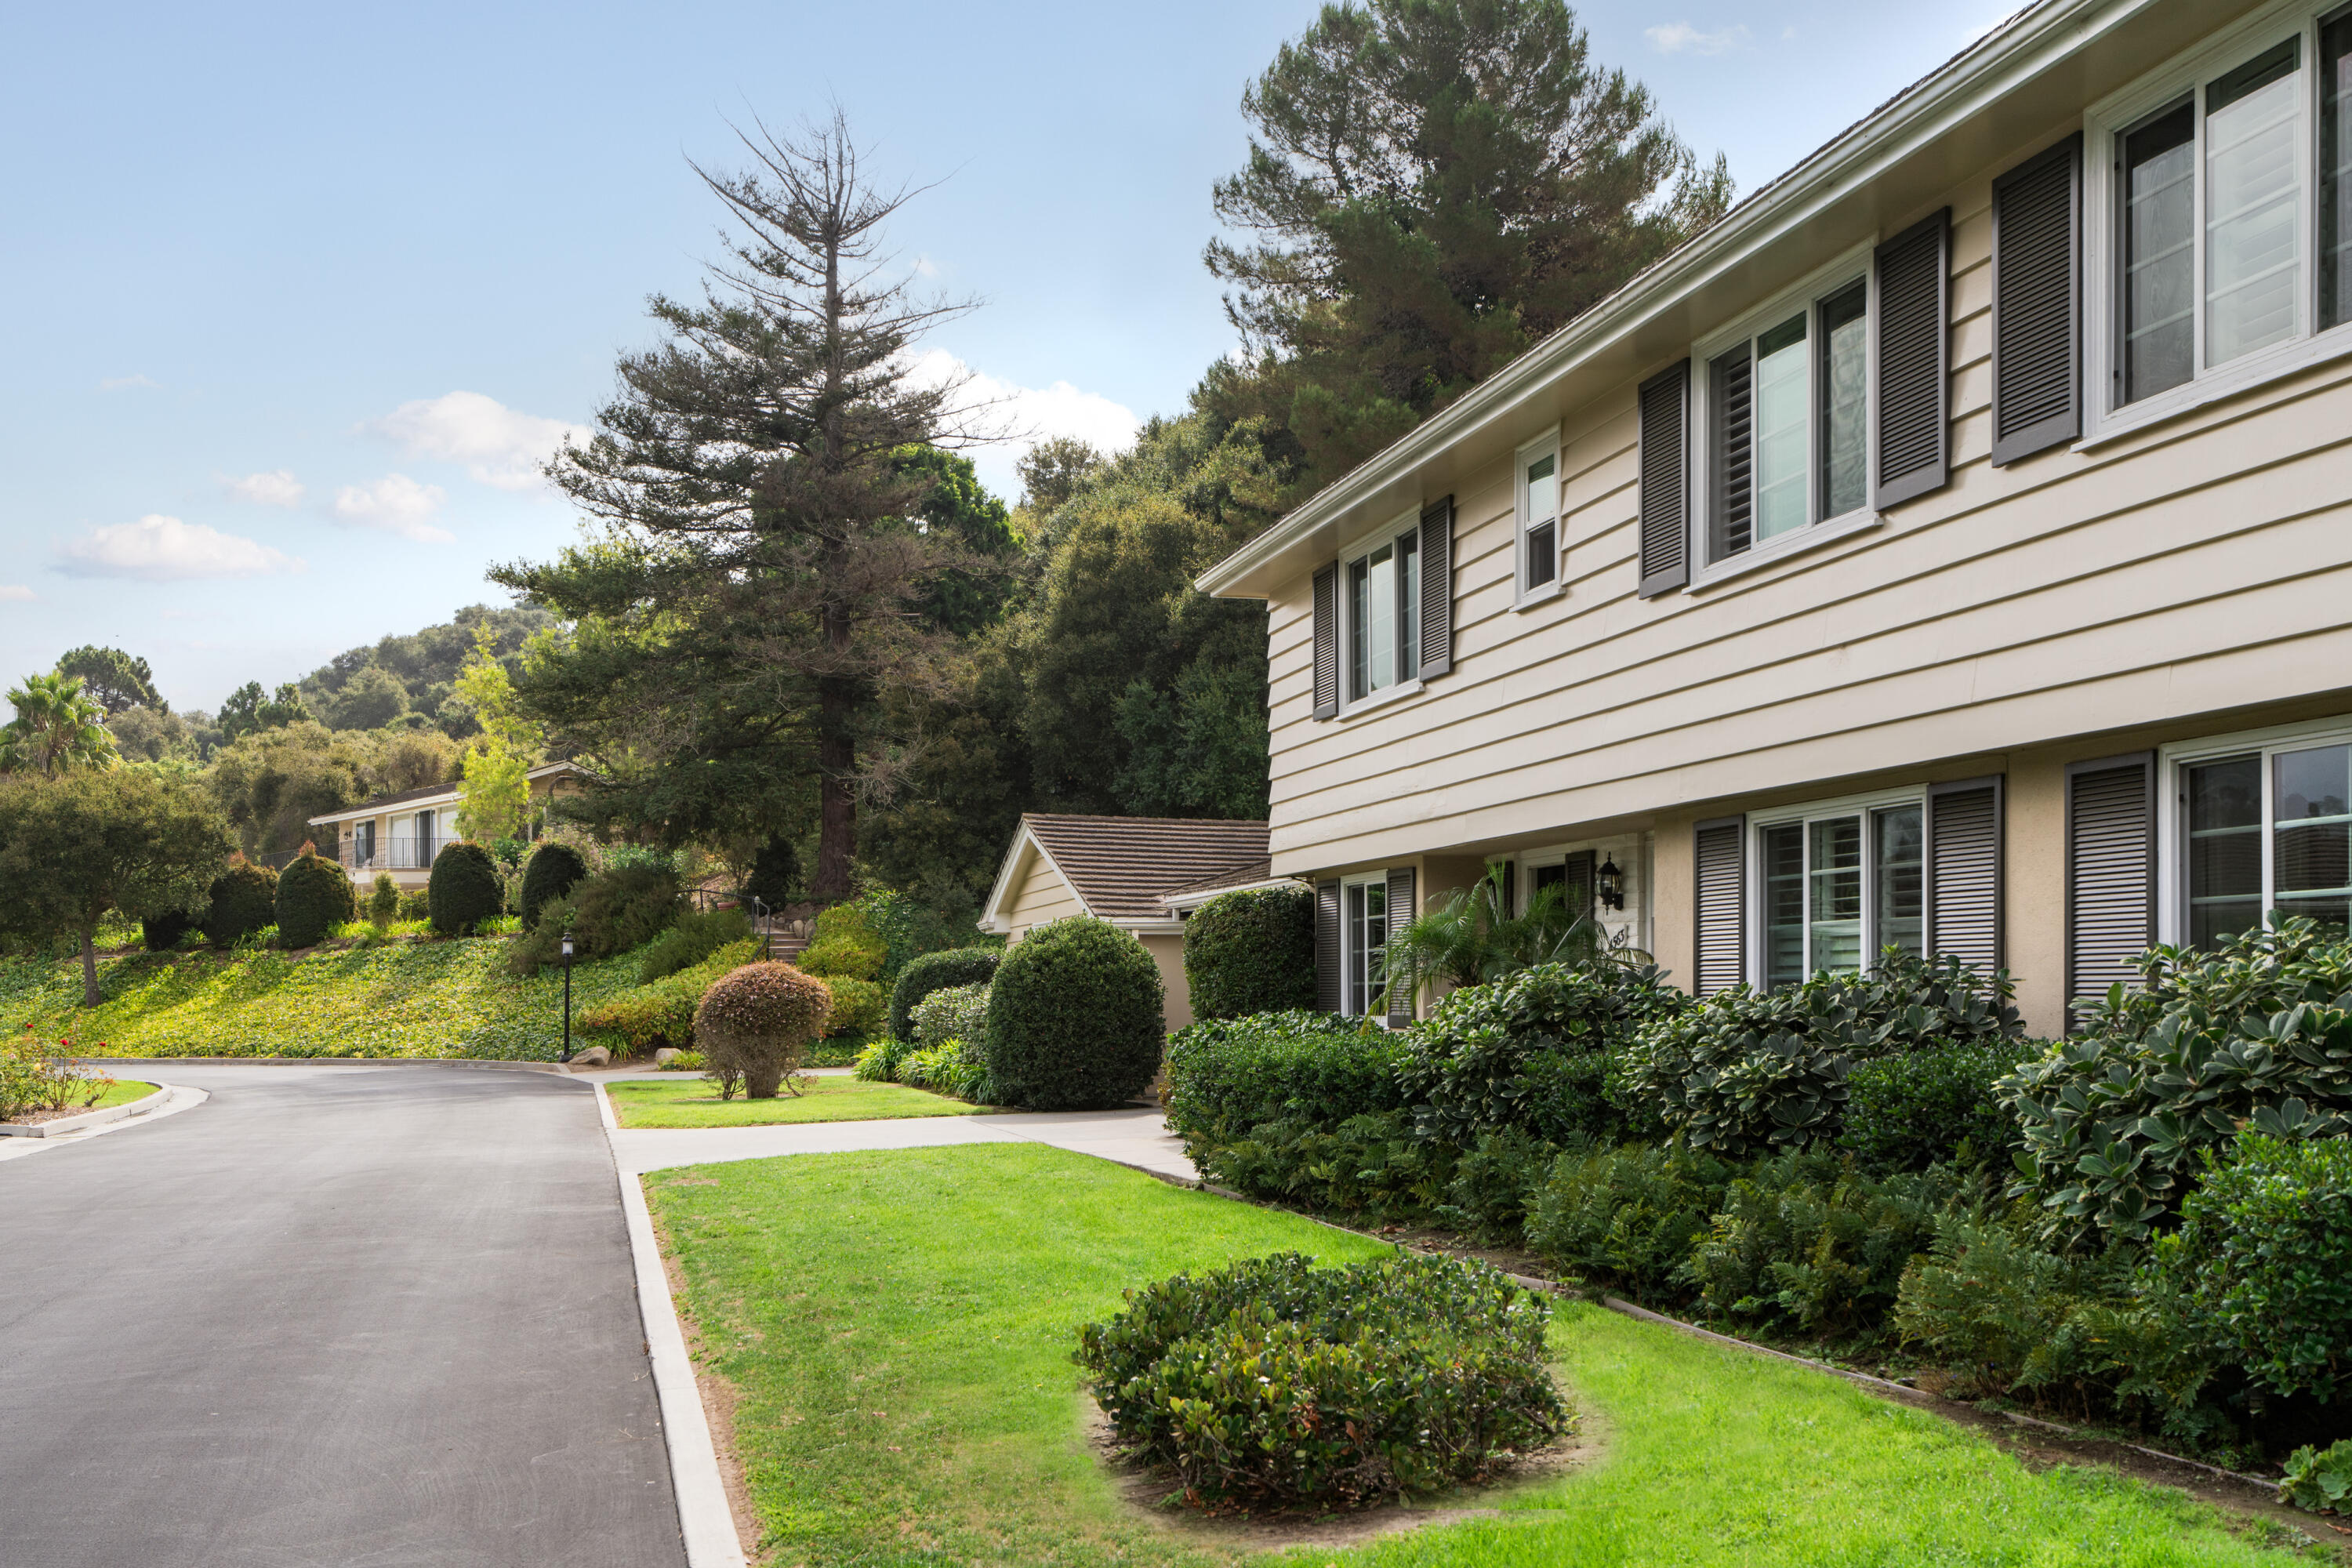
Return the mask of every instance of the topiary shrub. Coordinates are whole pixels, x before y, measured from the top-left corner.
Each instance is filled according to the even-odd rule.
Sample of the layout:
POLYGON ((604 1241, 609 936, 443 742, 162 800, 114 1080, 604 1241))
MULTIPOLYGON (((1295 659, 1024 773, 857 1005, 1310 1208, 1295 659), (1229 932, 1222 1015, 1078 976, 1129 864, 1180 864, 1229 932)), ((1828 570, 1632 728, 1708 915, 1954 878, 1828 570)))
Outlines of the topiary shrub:
POLYGON ((2018 1138, 2017 1120, 2000 1100, 1996 1087, 2011 1073, 2049 1048, 2044 1041, 1993 1039, 1934 1046, 1850 1066, 1841 1146, 1852 1151, 1863 1170, 1882 1174, 1947 1163, 1971 1167, 1994 1166, 2007 1173, 2018 1138))
POLYGON ((1547 1304, 1483 1262, 1411 1255, 1319 1271, 1302 1255, 1287 1252, 1128 1292, 1126 1310, 1108 1322, 1085 1325, 1076 1356, 1115 1434, 1139 1455, 1173 1468, 1194 1505, 1359 1505, 1402 1491, 1425 1491, 1484 1479, 1507 1456, 1545 1445, 1564 1428, 1568 1415, 1546 1367, 1547 1304))
POLYGON ((306 844, 305 852, 289 864, 279 875, 274 906, 281 947, 298 949, 312 947, 343 923, 356 919, 356 896, 351 879, 338 863, 323 858, 306 844))
POLYGON ((142 943, 151 953, 173 951, 197 925, 196 916, 185 910, 173 910, 145 918, 142 922, 142 943))
POLYGON ((681 914, 674 926, 645 947, 638 962, 637 981, 641 986, 694 966, 721 948, 754 939, 750 918, 738 909, 724 909, 681 914))
POLYGON ((764 962, 743 965, 720 978, 704 994, 695 1014, 694 1033, 699 1048, 714 1073, 740 1075, 749 1099, 772 1099, 822 1029, 832 1001, 824 982, 784 963, 764 962))
POLYGON ((1296 885, 1220 894, 1197 909, 1184 922, 1181 946, 1192 1014, 1196 1020, 1231 1019, 1256 1014, 1315 1007, 1317 999, 1314 946, 1314 895, 1310 887, 1296 885))
POLYGON ((2157 1242, 2158 1265, 2183 1291, 2190 1321, 2200 1337, 2280 1395, 2307 1394, 2325 1403, 2352 1386, 2352 1138, 2290 1140, 2249 1133, 2223 1158, 2207 1151, 2200 1184, 2184 1200, 2180 1229, 2157 1242))
POLYGON ((943 989, 986 984, 992 978, 1003 956, 1003 950, 991 948, 960 948, 921 954, 910 959, 900 970, 892 989, 887 1020, 891 1037, 908 1041, 916 1039, 914 1016, 917 1008, 927 997, 943 989))
POLYGON ((268 868, 255 865, 237 857, 210 888, 208 909, 201 923, 206 939, 216 946, 228 947, 274 922, 278 873, 268 868))
POLYGON ((855 903, 845 903, 827 908, 817 916, 811 943, 800 955, 799 963, 805 973, 830 978, 835 976, 871 982, 882 973, 889 954, 885 938, 872 927, 866 911, 855 903))
POLYGON ((569 892, 589 874, 586 862, 578 850, 566 844, 542 843, 527 863, 523 875, 519 910, 526 930, 535 929, 546 903, 569 892))
POLYGON ((1167 1055, 1169 1086, 1168 1123, 1197 1162, 1215 1146, 1240 1139, 1259 1125, 1282 1120, 1330 1129, 1356 1116, 1400 1110, 1405 1103, 1397 1078, 1409 1048, 1404 1036, 1335 1014, 1297 1011, 1193 1024, 1171 1036, 1167 1055))
POLYGON ((1163 988, 1157 964, 1137 937, 1092 916, 1071 916, 1038 926, 1009 949, 992 982, 986 1057, 999 1095, 1007 1102, 1034 1110, 1099 1109, 1122 1105, 1142 1092, 1158 1072, 1163 1046, 1163 988))
POLYGON ((502 879, 489 850, 480 844, 462 840, 450 842, 436 854, 429 876, 427 889, 428 917, 435 931, 443 936, 470 935, 478 925, 503 913, 504 893, 502 879))
POLYGON ((398 919, 402 901, 400 889, 389 872, 379 871, 374 878, 367 907, 367 916, 373 923, 381 928, 398 919))

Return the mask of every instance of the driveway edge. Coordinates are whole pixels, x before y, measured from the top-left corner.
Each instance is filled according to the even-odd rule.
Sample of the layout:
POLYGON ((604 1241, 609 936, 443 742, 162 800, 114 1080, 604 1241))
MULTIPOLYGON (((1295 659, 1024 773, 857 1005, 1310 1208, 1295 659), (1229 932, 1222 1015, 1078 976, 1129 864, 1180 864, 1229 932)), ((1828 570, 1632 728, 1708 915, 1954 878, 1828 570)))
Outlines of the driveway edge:
MULTIPOLYGON (((640 1178, 624 1170, 614 1150, 614 1164, 636 1275, 636 1289, 669 1457, 681 1532, 689 1568, 747 1568, 701 1397, 671 1295, 640 1178)), ((610 1151, 618 1124, 602 1083, 593 1084, 610 1151)))
POLYGON ((71 1147, 96 1138, 153 1123, 192 1109, 210 1100, 208 1091, 185 1086, 158 1084, 162 1104, 152 1096, 138 1103, 152 1107, 137 1119, 127 1117, 45 1137, 0 1139, 0 1161, 32 1155, 47 1150, 71 1147))

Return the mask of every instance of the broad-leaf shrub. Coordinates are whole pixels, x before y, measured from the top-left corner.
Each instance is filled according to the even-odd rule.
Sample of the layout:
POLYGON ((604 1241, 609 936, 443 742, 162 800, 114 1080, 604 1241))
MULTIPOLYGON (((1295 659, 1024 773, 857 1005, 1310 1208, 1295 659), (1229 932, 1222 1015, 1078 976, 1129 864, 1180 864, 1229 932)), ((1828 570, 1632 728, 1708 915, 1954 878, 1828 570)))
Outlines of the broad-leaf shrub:
POLYGON ((2307 1444, 2296 1449, 2286 1462, 2278 1488, 2278 1500, 2311 1512, 2352 1512, 2352 1438, 2339 1439, 2324 1450, 2307 1444))
POLYGON ((1818 973, 1801 984, 1763 991, 1734 986, 1679 1015, 1640 1029, 1624 1051, 1611 1087, 1622 1104, 1656 1106, 1673 1134, 1693 1145, 1737 1156, 1836 1137, 1842 1127, 1851 1065, 1937 1046, 2012 1037, 2022 1032, 2006 971, 1985 975, 1948 958, 1934 963, 1890 952, 1885 963, 1864 974, 1818 973))
POLYGON ((577 849, 566 844, 548 842, 532 853, 524 869, 519 907, 526 930, 535 928, 547 903, 568 893, 589 874, 585 861, 577 849))
POLYGON ((310 948, 333 932, 334 929, 357 918, 356 897, 351 879, 341 865, 307 850, 289 863, 279 875, 275 900, 275 917, 283 948, 295 949, 310 948))
POLYGON ((1644 1300, 1673 1292, 1686 1282, 1685 1262, 1709 1225, 1738 1168, 1701 1149, 1632 1144, 1563 1154, 1528 1207, 1525 1231, 1529 1247, 1578 1273, 1623 1287, 1644 1300))
POLYGON ((1974 1167, 1992 1165, 2006 1173, 2019 1134, 2015 1118, 1995 1090, 2001 1079, 2050 1048, 2044 1042, 1994 1037, 1967 1042, 1940 1043, 1850 1066, 1841 1146, 1852 1151, 1863 1170, 1882 1173, 1924 1169, 1939 1162, 1974 1167))
POLYGON ((541 910, 539 923, 510 945, 509 964, 515 973, 529 976, 542 965, 559 962, 561 937, 568 931, 574 939, 576 958, 601 959, 636 949, 667 931, 686 910, 677 879, 664 862, 640 859, 608 868, 583 879, 568 893, 551 899, 541 910))
POLYGON ((278 874, 274 870, 234 857, 229 868, 210 885, 208 907, 201 923, 206 939, 219 947, 233 947, 238 941, 275 922, 275 900, 278 874))
POLYGON ((890 1035, 903 1041, 916 1040, 915 1009, 928 997, 943 989, 985 984, 992 979, 1003 957, 1003 950, 992 948, 960 948, 919 954, 906 962, 892 987, 887 1022, 890 1035))
POLYGON ((840 977, 872 983, 883 972, 888 957, 887 942, 871 924, 865 910, 854 902, 835 905, 817 914, 810 945, 799 955, 798 965, 806 973, 830 978, 840 977))
POLYGON ((1035 927, 1008 950, 992 985, 985 1056, 998 1093, 1006 1102, 1034 1110, 1108 1108, 1134 1100, 1157 1076, 1163 1047, 1163 991, 1158 965, 1134 935, 1091 916, 1071 916, 1035 927))
POLYGON ((750 919, 739 910, 725 909, 681 914, 674 926, 645 947, 638 960, 638 984, 646 984, 698 964, 720 949, 754 939, 750 919))
POLYGON ((1515 1126, 1483 1134, 1454 1161, 1443 1202, 1435 1209, 1437 1220, 1488 1240, 1513 1246, 1522 1241, 1527 1210, 1543 1187, 1562 1150, 1515 1126))
POLYGON ((1168 1053, 1168 1123, 1197 1161, 1212 1146, 1241 1137, 1260 1123, 1281 1120, 1328 1129, 1358 1115, 1402 1110, 1405 1103, 1396 1077, 1407 1053, 1404 1037, 1369 1022, 1328 1013, 1294 1011, 1192 1024, 1171 1037, 1168 1053))
POLYGON ((502 878, 488 849, 480 844, 461 840, 446 844, 436 856, 427 883, 428 916, 436 933, 445 936, 471 935, 480 924, 503 913, 504 891, 502 878))
POLYGON ((2325 1403, 2352 1385, 2352 1139, 2289 1140, 2248 1134, 2222 1159, 2207 1151, 2200 1182, 2184 1201, 2180 1229, 2157 1242, 2158 1265, 2183 1292, 2192 1331, 2279 1394, 2308 1394, 2325 1403))
POLYGON ((935 991, 915 1008, 912 1037, 919 1049, 935 1049, 954 1039, 981 1044, 985 1040, 990 988, 986 983, 971 983, 935 991))
POLYGON ((1786 1153, 1766 1159, 1731 1182, 1687 1262, 1688 1272, 1707 1309, 1717 1316, 1818 1337, 1874 1329, 1895 1302, 1907 1265, 1935 1237, 1937 1222, 1961 1184, 1949 1167, 1874 1178, 1823 1151, 1786 1153))
POLYGON ((824 976, 832 998, 824 1033, 826 1038, 856 1043, 882 1031, 887 1018, 888 991, 878 983, 843 976, 824 976))
POLYGON ((1108 1322, 1084 1326, 1076 1357, 1117 1436, 1142 1455, 1174 1468, 1192 1499, 1206 1503, 1357 1505, 1401 1491, 1425 1491, 1485 1478, 1498 1461, 1551 1440, 1569 1419, 1546 1367, 1547 1304, 1483 1263, 1412 1255, 1322 1271, 1291 1252, 1127 1292, 1125 1310, 1108 1322))
POLYGON ((1181 948, 1192 1013, 1199 1020, 1234 1019, 1257 1014, 1314 1007, 1317 999, 1314 952, 1314 893, 1304 884, 1222 893, 1201 906, 1184 923, 1181 948))
POLYGON ((175 950, 190 931, 197 929, 196 917, 188 910, 174 910, 146 917, 142 922, 142 944, 150 952, 164 952, 175 950))
POLYGON ((695 1014, 694 1029, 698 1047, 715 1074, 740 1074, 749 1099, 774 1098, 781 1084, 821 1033, 831 1002, 826 984, 785 963, 763 962, 744 965, 718 979, 703 995, 695 1014))
POLYGON ((1455 1173, 1456 1150, 1415 1136, 1403 1112, 1392 1110, 1351 1116, 1334 1124, 1298 1119, 1279 1119, 1255 1123, 1234 1140, 1210 1144, 1193 1159, 1210 1180, 1254 1195, 1288 1199, 1310 1208, 1387 1214, 1423 1212, 1447 1200, 1455 1173))
POLYGON ((1484 1134, 1515 1127, 1554 1143, 1610 1130, 1614 1121, 1603 1091, 1608 1058, 1633 1031, 1672 1019, 1689 1008, 1688 998, 1666 985, 1655 967, 1555 963, 1535 966, 1451 994, 1412 1032, 1398 1074, 1399 1088, 1421 1135, 1467 1148, 1484 1134))
POLYGON ((694 1019, 699 1000, 719 977, 753 960, 760 950, 755 940, 745 938, 710 953, 694 966, 636 987, 582 1011, 577 1017, 581 1030, 590 1033, 608 1032, 619 1037, 620 1054, 647 1055, 662 1047, 684 1048, 694 1042, 694 1019))
POLYGON ((2296 917, 2241 933, 2210 951, 2158 946, 2138 960, 2144 989, 2117 988, 2084 1016, 2082 1035, 2003 1080, 2000 1092, 2021 1125, 2015 1192, 2041 1201, 2049 1235, 2072 1246, 2094 1245, 2104 1235, 2142 1239, 2179 1209, 2202 1152, 2232 1139, 2242 1128, 2288 1138, 2352 1133, 2352 940, 2328 936, 2311 920, 2296 917))

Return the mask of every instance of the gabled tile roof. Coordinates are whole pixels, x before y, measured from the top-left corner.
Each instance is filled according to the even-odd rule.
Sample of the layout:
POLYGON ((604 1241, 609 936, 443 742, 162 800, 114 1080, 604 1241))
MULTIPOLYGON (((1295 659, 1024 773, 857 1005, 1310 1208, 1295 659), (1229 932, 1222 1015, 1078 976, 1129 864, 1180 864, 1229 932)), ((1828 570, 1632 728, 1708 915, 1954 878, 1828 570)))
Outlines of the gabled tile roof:
POLYGON ((1270 856, 1261 856, 1182 884, 1163 889, 1160 896, 1165 898, 1251 885, 1272 880, 1270 856))
POLYGON ((1163 920, 1170 917, 1160 900, 1163 893, 1265 862, 1269 854, 1268 824, 1264 820, 1165 819, 1025 813, 1022 821, 1092 914, 1109 920, 1163 920))

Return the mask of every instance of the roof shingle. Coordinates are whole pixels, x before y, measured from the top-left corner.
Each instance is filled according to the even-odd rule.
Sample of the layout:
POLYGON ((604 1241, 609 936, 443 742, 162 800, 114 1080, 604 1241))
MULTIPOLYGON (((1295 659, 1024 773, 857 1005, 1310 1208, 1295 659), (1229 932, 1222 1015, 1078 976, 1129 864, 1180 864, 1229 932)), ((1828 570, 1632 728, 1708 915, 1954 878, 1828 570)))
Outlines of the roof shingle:
POLYGON ((1165 819, 1025 813, 1022 820, 1093 915, 1111 920, 1150 920, 1169 918, 1160 898, 1168 891, 1247 869, 1270 855, 1268 824, 1264 820, 1165 819))

